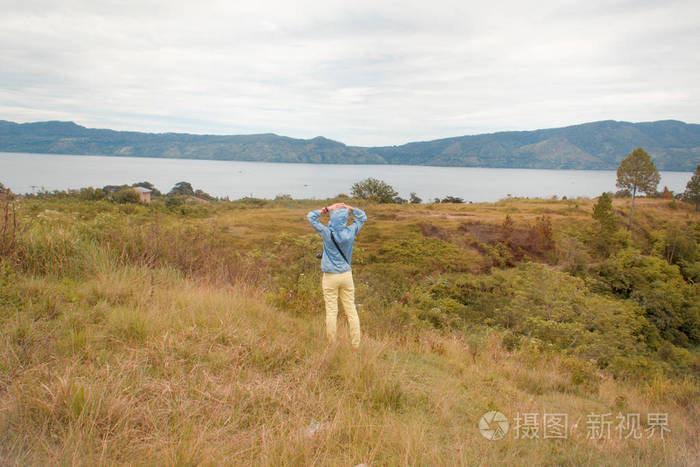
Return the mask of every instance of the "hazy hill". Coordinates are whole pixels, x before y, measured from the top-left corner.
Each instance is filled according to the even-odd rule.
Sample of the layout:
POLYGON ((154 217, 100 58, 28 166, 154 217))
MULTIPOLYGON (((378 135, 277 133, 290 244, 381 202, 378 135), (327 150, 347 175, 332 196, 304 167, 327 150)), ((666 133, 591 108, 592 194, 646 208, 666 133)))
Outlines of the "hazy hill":
POLYGON ((380 156, 371 153, 365 148, 355 148, 321 137, 305 140, 269 134, 221 136, 168 133, 155 134, 151 133, 127 132, 99 129, 89 129, 71 122, 42 122, 22 124, 0 121, 0 151, 75 154, 88 154, 141 157, 155 157, 282 162, 333 163, 384 163, 380 156))
POLYGON ((157 134, 85 128, 72 122, 42 122, 19 124, 0 120, 0 151, 75 154, 93 154, 117 156, 155 157, 314 163, 385 164, 566 169, 615 169, 621 159, 637 147, 642 147, 651 154, 660 169, 693 171, 700 162, 700 125, 669 120, 655 122, 635 123, 612 121, 595 122, 560 128, 472 135, 383 147, 355 147, 321 137, 305 140, 271 134, 243 135, 201 135, 170 133, 157 134))
POLYGON ((700 125, 673 121, 634 123, 611 121, 602 121, 560 128, 475 135, 412 143, 396 147, 372 148, 390 163, 402 163, 428 165, 494 167, 515 167, 561 169, 616 169, 619 161, 637 147, 642 147, 651 154, 660 170, 694 170, 700 160, 700 125))

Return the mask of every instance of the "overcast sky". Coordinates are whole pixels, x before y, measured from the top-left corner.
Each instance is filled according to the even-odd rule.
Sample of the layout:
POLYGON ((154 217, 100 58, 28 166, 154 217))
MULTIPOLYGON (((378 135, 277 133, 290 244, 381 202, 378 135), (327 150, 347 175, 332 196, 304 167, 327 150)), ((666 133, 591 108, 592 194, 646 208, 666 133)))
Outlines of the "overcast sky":
POLYGON ((700 124, 700 1, 477 1, 299 1, 236 0, 214 1, 0 0, 0 119, 15 121, 71 120, 88 127, 155 132, 167 131, 224 134, 274 133, 305 138, 321 135, 353 145, 386 145, 484 132, 546 128, 606 119, 637 121, 676 119, 700 124))

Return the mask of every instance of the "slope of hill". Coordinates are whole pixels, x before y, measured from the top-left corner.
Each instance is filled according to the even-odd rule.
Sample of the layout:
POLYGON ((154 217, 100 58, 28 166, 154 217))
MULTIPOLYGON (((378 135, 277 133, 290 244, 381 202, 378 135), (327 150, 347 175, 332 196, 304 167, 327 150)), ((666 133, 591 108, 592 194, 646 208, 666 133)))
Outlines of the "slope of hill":
POLYGON ((402 146, 372 149, 391 163, 413 163, 423 165, 538 168, 557 169, 616 169, 620 160, 637 147, 642 147, 651 154, 658 168, 666 170, 693 170, 700 162, 700 125, 673 121, 664 121, 645 123, 634 123, 611 121, 602 121, 561 128, 514 132, 507 132, 451 138, 425 142, 410 143, 402 146))
POLYGON ((106 155, 115 156, 155 157, 284 162, 362 164, 388 164, 561 169, 615 169, 621 159, 637 147, 642 147, 652 155, 659 169, 693 171, 700 162, 700 125, 673 121, 634 123, 611 121, 595 122, 561 128, 464 136, 388 147, 353 147, 321 137, 305 140, 269 134, 220 136, 168 133, 156 134, 85 128, 72 122, 43 122, 19 124, 0 120, 0 152, 21 152, 106 155))
POLYGON ((340 143, 321 137, 308 140, 297 139, 270 134, 226 136, 181 134, 173 133, 156 134, 84 128, 72 122, 46 122, 23 124, 0 122, 0 151, 19 152, 110 155, 117 156, 182 158, 279 162, 334 163, 346 161, 353 163, 384 163, 379 156, 371 154, 366 149, 348 147, 340 143))
MULTIPOLYGON (((363 205, 370 219, 356 240, 353 267, 364 336, 359 352, 351 352, 343 320, 338 346, 325 345, 317 238, 303 215, 320 201, 258 200, 170 206, 160 199, 146 205, 83 200, 77 195, 58 193, 1 202, 0 245, 0 464, 5 465, 435 465, 695 465, 698 459, 699 377, 697 285, 700 269, 697 216, 688 205, 640 199, 634 237, 617 231, 611 256, 590 258, 597 250, 591 200, 515 200, 480 205, 363 205), (479 431, 483 414, 500 411, 509 423, 498 440, 492 427, 479 431), (666 262, 667 245, 677 245, 673 252, 683 267, 666 262), (550 229, 538 228, 546 218, 550 229)), ((624 221, 630 200, 615 200, 615 216, 624 221)))

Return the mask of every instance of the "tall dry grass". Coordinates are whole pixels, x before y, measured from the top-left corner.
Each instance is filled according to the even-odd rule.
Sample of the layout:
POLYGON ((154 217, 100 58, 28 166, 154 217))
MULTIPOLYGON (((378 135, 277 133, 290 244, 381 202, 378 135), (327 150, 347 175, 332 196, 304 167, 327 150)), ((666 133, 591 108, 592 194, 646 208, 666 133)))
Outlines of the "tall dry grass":
MULTIPOLYGON (((193 242, 185 225, 143 223, 100 217, 71 223, 63 212, 21 223, 17 245, 0 263, 0 464, 15 465, 376 465, 696 465, 700 454, 698 423, 700 411, 692 382, 659 378, 642 385, 619 381, 585 363, 525 344, 513 349, 503 333, 485 327, 462 332, 434 330, 407 315, 398 301, 383 308, 359 307, 364 333, 361 350, 352 352, 342 319, 338 346, 325 344, 322 314, 292 312, 267 300, 266 252, 261 251, 253 264, 240 263, 218 235, 222 226, 215 221, 193 242), (503 412, 511 421, 519 413, 565 413, 580 425, 565 439, 517 439, 511 430, 503 440, 487 441, 476 428, 482 414, 493 409, 503 412), (587 439, 586 415, 606 413, 647 413, 668 413, 670 433, 663 439, 587 439)), ((231 215, 224 220, 235 227, 252 219, 231 215)))
POLYGON ((105 255, 93 255, 94 275, 79 282, 50 277, 4 276, 3 300, 19 299, 20 307, 3 311, 0 383, 0 455, 3 463, 29 465, 64 464, 89 465, 119 464, 350 465, 475 465, 513 464, 624 465, 692 465, 697 459, 697 401, 663 399, 660 395, 674 389, 671 381, 653 382, 647 393, 608 378, 574 380, 567 360, 522 349, 513 353, 504 349, 499 333, 489 332, 472 337, 425 330, 409 339, 386 335, 377 338, 366 332, 361 351, 351 352, 344 327, 338 346, 326 346, 321 316, 284 314, 268 306, 257 289, 193 283, 176 270, 116 265, 105 255), (520 412, 567 412, 572 419, 616 409, 637 413, 668 412, 671 431, 664 442, 660 439, 591 441, 585 438, 585 426, 566 440, 484 439, 477 430, 479 416, 496 408, 511 417, 520 412))

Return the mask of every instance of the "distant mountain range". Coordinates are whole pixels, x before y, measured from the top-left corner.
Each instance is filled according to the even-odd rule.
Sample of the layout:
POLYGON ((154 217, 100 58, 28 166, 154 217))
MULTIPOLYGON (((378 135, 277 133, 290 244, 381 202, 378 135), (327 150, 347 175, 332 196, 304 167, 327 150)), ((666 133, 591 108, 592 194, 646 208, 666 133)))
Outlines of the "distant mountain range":
POLYGON ((616 169, 620 160, 637 147, 642 147, 651 155, 660 170, 694 171, 700 163, 700 125, 671 120, 639 123, 601 121, 559 128, 530 131, 513 131, 455 137, 423 142, 413 142, 398 146, 372 147, 350 146, 322 137, 305 140, 269 134, 223 136, 170 133, 144 133, 85 128, 72 122, 51 121, 21 124, 0 120, 0 152, 43 153, 252 161, 343 164, 392 164, 513 168, 567 169, 616 169))

